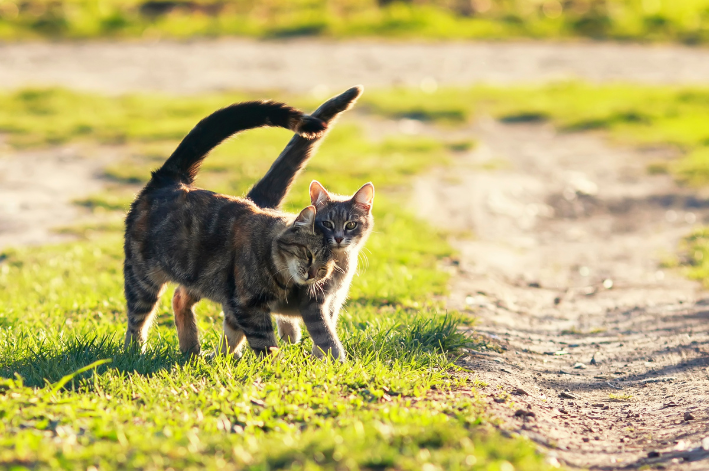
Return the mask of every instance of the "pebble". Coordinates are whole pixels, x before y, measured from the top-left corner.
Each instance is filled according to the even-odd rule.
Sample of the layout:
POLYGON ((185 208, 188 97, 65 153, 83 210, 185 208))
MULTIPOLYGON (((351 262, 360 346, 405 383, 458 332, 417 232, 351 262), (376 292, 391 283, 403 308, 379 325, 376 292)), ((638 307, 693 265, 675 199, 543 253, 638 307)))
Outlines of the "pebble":
POLYGON ((584 363, 578 362, 572 367, 575 369, 585 369, 586 367, 586 365, 584 363))
POLYGON ((522 409, 518 409, 514 414, 514 417, 523 418, 533 418, 537 416, 534 412, 522 409))
POLYGON ((692 413, 688 411, 684 413, 684 420, 686 421, 690 421, 695 419, 695 418, 693 414, 690 414, 692 413))
POLYGON ((569 392, 561 391, 563 392, 559 393, 559 397, 563 399, 572 399, 574 400, 578 398, 572 394, 568 393, 569 392))

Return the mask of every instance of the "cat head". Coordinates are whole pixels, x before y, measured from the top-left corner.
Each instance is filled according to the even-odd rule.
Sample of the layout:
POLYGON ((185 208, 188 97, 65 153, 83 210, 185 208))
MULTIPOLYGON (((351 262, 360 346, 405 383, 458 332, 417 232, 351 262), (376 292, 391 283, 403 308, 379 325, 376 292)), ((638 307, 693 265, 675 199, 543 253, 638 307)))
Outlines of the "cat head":
POLYGON ((275 242, 275 257, 279 271, 283 275, 287 283, 292 281, 300 285, 312 285, 329 277, 334 268, 335 264, 328 246, 324 246, 322 236, 316 233, 314 225, 315 224, 316 210, 314 206, 307 206, 295 219, 277 238, 275 242))
POLYGON ((310 186, 310 193, 311 201, 317 210, 315 218, 315 227, 324 237, 327 245, 334 251, 339 251, 360 248, 372 231, 374 222, 371 211, 374 197, 374 186, 370 183, 365 184, 351 197, 337 195, 329 193, 319 182, 313 181, 310 186))

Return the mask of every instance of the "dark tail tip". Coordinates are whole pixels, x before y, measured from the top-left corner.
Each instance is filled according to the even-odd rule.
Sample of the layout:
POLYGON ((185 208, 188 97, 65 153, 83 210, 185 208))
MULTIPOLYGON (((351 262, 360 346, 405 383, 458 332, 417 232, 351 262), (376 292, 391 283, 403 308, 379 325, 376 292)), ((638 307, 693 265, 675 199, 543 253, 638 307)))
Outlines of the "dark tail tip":
POLYGON ((317 118, 305 114, 300 120, 295 130, 300 136, 309 139, 315 139, 321 137, 327 129, 327 124, 323 121, 317 118))
POLYGON ((357 85, 345 91, 341 96, 342 99, 352 104, 356 100, 363 94, 364 88, 362 85, 357 85))

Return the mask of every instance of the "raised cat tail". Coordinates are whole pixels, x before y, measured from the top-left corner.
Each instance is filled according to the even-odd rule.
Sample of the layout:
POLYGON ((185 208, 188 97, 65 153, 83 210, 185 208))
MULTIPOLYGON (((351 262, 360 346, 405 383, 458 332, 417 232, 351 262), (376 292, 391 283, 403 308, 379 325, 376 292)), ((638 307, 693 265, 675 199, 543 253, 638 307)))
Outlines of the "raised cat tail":
POLYGON ((175 180, 188 184, 192 184, 202 162, 209 152, 227 138, 243 130, 266 126, 282 127, 293 131, 307 139, 314 139, 324 134, 328 125, 320 119, 307 115, 296 109, 282 103, 267 101, 255 101, 234 104, 213 113, 199 122, 182 141, 160 169, 153 172, 153 181, 175 180))
MULTIPOLYGON (((314 154, 327 131, 327 130, 315 139, 304 139, 299 135, 294 136, 264 176, 249 192, 247 197, 260 207, 265 208, 278 208, 287 194, 297 176, 314 154)), ((359 85, 347 90, 341 94, 330 99, 323 103, 311 116, 320 119, 326 123, 329 129, 333 123, 341 113, 351 108, 363 92, 363 87, 359 85)))

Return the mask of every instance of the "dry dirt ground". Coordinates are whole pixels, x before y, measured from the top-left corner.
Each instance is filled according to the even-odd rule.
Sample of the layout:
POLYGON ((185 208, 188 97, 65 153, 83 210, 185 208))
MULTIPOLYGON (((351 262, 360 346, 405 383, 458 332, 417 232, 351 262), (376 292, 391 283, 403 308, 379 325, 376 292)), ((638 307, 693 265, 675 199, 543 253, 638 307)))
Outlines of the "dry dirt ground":
MULTIPOLYGON (((460 360, 472 377, 487 384, 480 390, 504 429, 528 435, 546 449, 551 457, 570 465, 606 469, 650 467, 693 470, 709 470, 709 293, 662 266, 694 224, 709 222, 709 198, 676 186, 668 176, 646 174, 647 162, 673 157, 664 149, 634 150, 607 145, 601 136, 589 134, 559 134, 547 125, 480 122, 464 133, 480 142, 477 148, 416 182, 412 207, 432 223, 452 232, 460 258, 448 268, 454 272, 448 306, 478 316, 476 331, 486 336, 497 350, 471 354, 460 360)), ((30 84, 55 85, 110 92, 160 90, 187 93, 226 88, 286 88, 292 91, 336 92, 358 82, 368 87, 433 79, 442 84, 531 81, 576 77, 592 80, 674 83, 709 82, 709 50, 674 47, 643 48, 631 45, 595 44, 556 45, 538 43, 413 45, 313 42, 263 43, 231 41, 141 44, 80 43, 0 45, 0 87, 8 88, 30 84)), ((110 149, 60 149, 18 154, 6 148, 0 150, 0 246, 55 241, 54 226, 64 226, 84 214, 69 202, 102 188, 101 164, 113 160, 110 149), (106 160, 83 158, 100 152, 106 160)), ((418 132, 441 132, 423 126, 418 132)))
POLYGON ((709 49, 668 46, 649 47, 603 43, 560 44, 529 42, 505 43, 428 43, 326 42, 311 40, 297 40, 260 42, 245 40, 226 39, 222 40, 185 42, 163 41, 152 43, 69 42, 59 43, 0 44, 0 88, 34 85, 54 85, 112 93, 140 90, 186 93, 225 89, 285 89, 295 92, 315 91, 321 94, 333 93, 359 83, 369 87, 401 84, 418 85, 425 79, 433 79, 444 85, 464 85, 481 82, 494 83, 527 82, 580 78, 593 81, 631 81, 649 83, 706 83, 709 79, 709 49))
POLYGON ((90 216, 88 211, 74 204, 73 201, 100 191, 106 183, 101 169, 110 162, 117 160, 118 149, 89 147, 85 148, 68 146, 32 151, 15 152, 0 143, 0 250, 9 246, 42 244, 66 240, 70 236, 57 232, 57 228, 75 223, 90 216))
POLYGON ((487 385, 481 391, 504 428, 527 435, 545 447, 558 460, 574 466, 607 469, 642 467, 691 470, 709 470, 709 297, 695 284, 661 267, 693 225, 709 220, 709 199, 676 186, 668 175, 648 176, 647 162, 671 157, 672 152, 660 149, 637 150, 609 147, 600 137, 587 134, 558 134, 550 125, 504 124, 490 121, 480 123, 469 131, 481 143, 476 150, 459 158, 453 165, 418 180, 413 205, 422 216, 437 225, 466 235, 453 239, 460 258, 451 266, 455 273, 447 306, 477 315, 476 331, 489 339, 502 352, 471 353, 459 362, 487 385))

